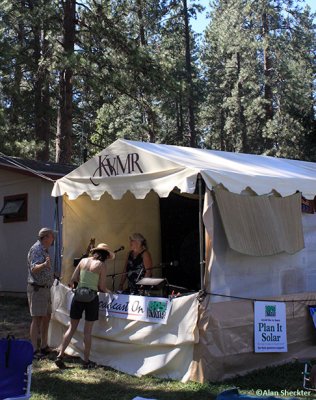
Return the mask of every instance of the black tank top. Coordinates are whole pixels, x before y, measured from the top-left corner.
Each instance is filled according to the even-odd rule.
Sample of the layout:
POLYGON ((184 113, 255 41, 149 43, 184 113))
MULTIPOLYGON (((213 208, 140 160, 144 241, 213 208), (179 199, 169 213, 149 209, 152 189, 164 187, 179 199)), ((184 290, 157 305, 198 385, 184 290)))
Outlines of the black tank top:
POLYGON ((136 284, 136 282, 144 277, 146 271, 144 266, 143 259, 143 253, 147 250, 143 250, 142 252, 138 254, 135 258, 133 256, 133 252, 130 252, 128 257, 127 264, 127 269, 128 287, 130 291, 130 293, 136 293, 138 292, 138 288, 136 284))

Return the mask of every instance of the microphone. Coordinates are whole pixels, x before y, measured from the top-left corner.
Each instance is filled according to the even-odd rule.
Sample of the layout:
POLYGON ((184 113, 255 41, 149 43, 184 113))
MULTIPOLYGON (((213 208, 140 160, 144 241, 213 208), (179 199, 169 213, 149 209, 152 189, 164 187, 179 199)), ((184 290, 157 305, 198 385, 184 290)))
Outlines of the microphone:
POLYGON ((118 249, 114 250, 114 253, 116 253, 125 249, 125 247, 123 246, 119 247, 118 249))
POLYGON ((170 267, 175 267, 179 266, 179 261, 172 261, 170 262, 162 263, 159 265, 163 268, 170 267))

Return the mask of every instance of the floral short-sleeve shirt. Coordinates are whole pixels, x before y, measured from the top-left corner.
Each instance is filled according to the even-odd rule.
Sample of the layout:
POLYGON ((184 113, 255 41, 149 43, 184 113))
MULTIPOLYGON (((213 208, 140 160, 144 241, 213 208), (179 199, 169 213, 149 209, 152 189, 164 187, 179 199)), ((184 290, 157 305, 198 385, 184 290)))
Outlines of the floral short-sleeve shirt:
POLYGON ((27 259, 28 265, 28 283, 34 283, 39 285, 43 285, 52 286, 54 279, 54 273, 53 264, 49 270, 46 268, 43 270, 36 273, 31 272, 37 264, 41 264, 45 262, 46 258, 49 254, 48 250, 44 248, 39 239, 30 249, 28 253, 27 259))

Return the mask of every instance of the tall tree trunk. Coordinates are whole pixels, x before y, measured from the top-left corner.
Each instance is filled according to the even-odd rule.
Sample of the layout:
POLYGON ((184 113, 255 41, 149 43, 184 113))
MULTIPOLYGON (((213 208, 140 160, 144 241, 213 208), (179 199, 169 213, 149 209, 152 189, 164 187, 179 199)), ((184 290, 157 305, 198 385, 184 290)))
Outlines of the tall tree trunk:
MULTIPOLYGON (((57 120, 56 151, 56 162, 61 163, 70 163, 72 154, 72 125, 73 103, 73 85, 72 81, 73 77, 73 71, 71 67, 67 66, 59 73, 59 106, 57 120)), ((62 0, 63 10, 63 47, 65 58, 69 63, 70 58, 74 52, 75 36, 75 24, 76 0, 62 0)))
POLYGON ((267 14, 263 12, 262 20, 263 24, 262 28, 264 48, 263 51, 263 63, 264 73, 265 85, 264 89, 265 107, 266 120, 269 120, 273 118, 273 96, 271 84, 271 80, 272 62, 270 55, 269 44, 269 23, 267 14))
POLYGON ((242 102, 243 90, 243 86, 240 78, 241 66, 241 59, 240 54, 241 53, 237 52, 236 57, 237 61, 238 81, 237 86, 238 84, 238 93, 237 97, 238 107, 238 116, 240 129, 241 133, 242 147, 242 152, 246 152, 246 153, 250 151, 249 148, 247 134, 246 124, 244 112, 244 108, 242 102))
POLYGON ((183 110, 182 103, 182 95, 180 91, 178 98, 176 100, 176 105, 177 119, 176 117, 177 125, 176 138, 177 144, 179 144, 183 142, 184 122, 183 110))
MULTIPOLYGON (((21 88, 22 76, 23 76, 20 62, 18 59, 15 63, 14 72, 14 90, 13 95, 11 99, 11 108, 9 122, 10 120, 10 126, 14 127, 18 124, 19 120, 19 115, 18 115, 20 107, 19 107, 21 96, 21 88)), ((18 44, 22 50, 23 46, 24 48, 25 32, 23 22, 19 20, 18 27, 17 38, 18 44)), ((21 0, 21 7, 24 8, 25 6, 25 2, 21 0)))
POLYGON ((143 7, 142 0, 136 0, 137 8, 137 12, 139 23, 139 28, 140 42, 142 46, 146 46, 147 44, 145 32, 145 29, 143 21, 143 7))
POLYGON ((220 114, 219 118, 220 124, 219 123, 220 129, 220 149, 221 151, 225 151, 226 149, 225 130, 225 117, 224 112, 222 107, 220 110, 220 114))
POLYGON ((47 41, 43 38, 45 37, 44 32, 40 25, 38 25, 33 27, 34 35, 34 45, 35 73, 34 94, 35 118, 35 139, 38 146, 36 149, 36 160, 48 161, 49 159, 50 122, 49 110, 50 106, 49 87, 49 74, 46 68, 41 67, 40 63, 41 53, 45 54, 47 49, 47 41), (41 41, 41 35, 43 36, 41 41))
MULTIPOLYGON (((147 123, 149 140, 151 142, 155 142, 156 136, 155 132, 156 128, 156 121, 157 119, 154 111, 152 107, 152 102, 150 97, 148 94, 147 96, 142 93, 141 95, 144 99, 144 119, 147 123)), ((144 23, 143 8, 143 4, 142 0, 136 0, 137 8, 137 13, 139 24, 139 29, 140 47, 146 48, 148 44, 146 38, 146 33, 144 23)))
POLYGON ((188 97, 187 101, 189 121, 190 141, 190 147, 196 147, 196 136, 195 123, 194 106, 193 87, 192 74, 191 57, 190 38, 189 21, 187 5, 187 0, 183 0, 183 8, 185 28, 185 50, 186 72, 186 78, 188 89, 188 97))

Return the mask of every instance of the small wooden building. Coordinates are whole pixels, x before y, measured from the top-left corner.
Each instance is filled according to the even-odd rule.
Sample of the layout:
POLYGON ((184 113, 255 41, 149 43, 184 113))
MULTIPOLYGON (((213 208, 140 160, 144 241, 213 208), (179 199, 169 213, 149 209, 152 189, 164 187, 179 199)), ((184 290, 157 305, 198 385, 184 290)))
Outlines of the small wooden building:
MULTIPOLYGON (((56 219, 60 219, 62 214, 58 202, 50 195, 55 181, 72 171, 75 167, 48 162, 21 159, 14 157, 0 156, 0 293, 26 293, 27 265, 26 259, 29 248, 37 239, 37 235, 40 228, 46 226, 51 227, 58 226, 56 219)), ((56 269, 59 270, 58 262, 56 256, 56 269)), ((54 249, 52 248, 52 256, 54 260, 54 249)))

